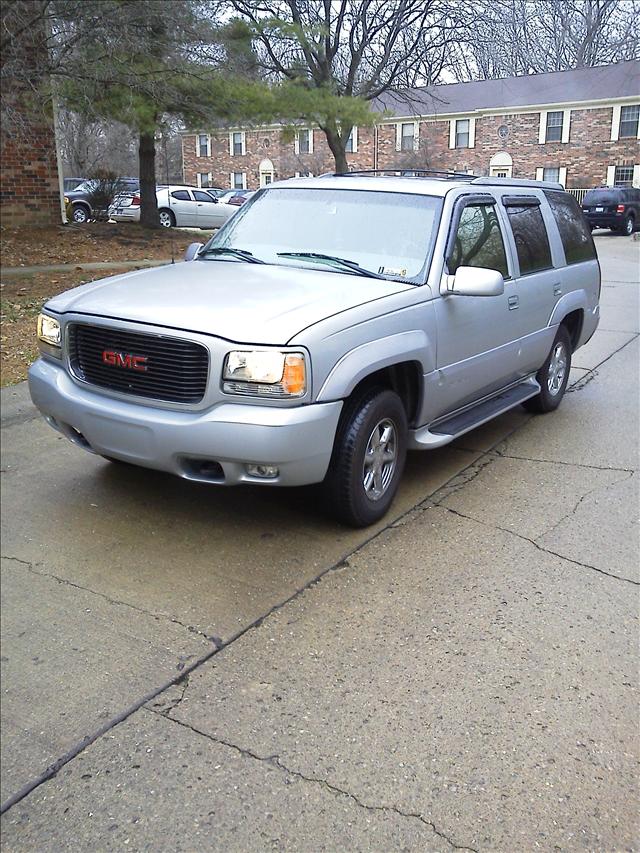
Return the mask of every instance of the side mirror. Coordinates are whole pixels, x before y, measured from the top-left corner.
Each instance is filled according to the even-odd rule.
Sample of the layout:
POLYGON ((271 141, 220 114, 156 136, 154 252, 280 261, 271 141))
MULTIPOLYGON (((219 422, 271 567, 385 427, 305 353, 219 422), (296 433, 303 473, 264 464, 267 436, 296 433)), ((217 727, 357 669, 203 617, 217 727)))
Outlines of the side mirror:
POLYGON ((460 266, 454 275, 444 276, 441 294, 476 296, 496 296, 504 294, 504 278, 499 271, 483 268, 460 266))
POLYGON ((197 256, 199 252, 203 247, 204 244, 199 242, 195 242, 190 244, 187 248, 185 252, 184 259, 185 262, 194 260, 197 256))

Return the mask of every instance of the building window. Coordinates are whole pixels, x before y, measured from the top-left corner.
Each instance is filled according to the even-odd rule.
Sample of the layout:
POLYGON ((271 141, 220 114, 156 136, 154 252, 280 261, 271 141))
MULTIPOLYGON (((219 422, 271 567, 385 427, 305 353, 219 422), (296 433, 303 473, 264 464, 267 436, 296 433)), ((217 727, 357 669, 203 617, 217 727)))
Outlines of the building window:
POLYGON ((209 149, 209 138, 207 134, 202 134, 198 136, 198 156, 202 157, 206 157, 210 156, 209 149))
POLYGON ((467 119, 462 119, 460 120, 456 120, 455 131, 455 148, 469 148, 470 121, 467 119))
POLYGON ((564 111, 553 111, 547 113, 546 124, 546 142, 558 142, 562 141, 563 121, 564 111))
POLYGON ((614 182, 614 186, 623 187, 632 187, 633 183, 633 166, 616 166, 615 169, 614 182))
POLYGON ((545 167, 543 169, 542 180, 547 181, 559 183, 560 181, 560 167, 545 167))
POLYGON ((353 126, 351 129, 349 136, 346 141, 345 146, 345 153, 357 153, 357 127, 353 126))
POLYGON ((622 107, 620 113, 619 138, 636 138, 638 135, 638 131, 640 115, 640 105, 622 107))
POLYGON ((206 188, 211 186, 211 173, 198 173, 197 178, 197 183, 199 187, 206 188))
POLYGON ((296 171, 295 173, 295 177, 298 178, 313 177, 313 173, 309 171, 296 171))
POLYGON ((313 152, 313 142, 312 131, 308 129, 301 130, 296 134, 295 143, 295 154, 308 154, 313 152))
POLYGON ((232 135, 232 156, 238 156, 244 154, 244 136, 243 132, 234 132, 232 135))
POLYGON ((231 188, 237 190, 241 190, 246 188, 246 173, 240 172, 233 172, 231 175, 231 188))
POLYGON ((413 121, 409 123, 402 123, 401 128, 401 140, 400 151, 414 151, 414 143, 415 125, 413 121))

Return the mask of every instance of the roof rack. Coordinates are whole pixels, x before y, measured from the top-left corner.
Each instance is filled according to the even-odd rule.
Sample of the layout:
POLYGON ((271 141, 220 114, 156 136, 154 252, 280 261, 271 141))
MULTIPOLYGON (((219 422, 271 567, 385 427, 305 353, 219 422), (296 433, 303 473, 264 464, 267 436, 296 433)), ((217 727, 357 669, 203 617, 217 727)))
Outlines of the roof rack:
POLYGON ((472 181, 476 179, 476 176, 465 172, 458 172, 451 170, 419 169, 409 168, 405 169, 400 168, 356 170, 340 173, 325 173, 319 177, 347 177, 356 176, 377 175, 393 177, 433 177, 437 179, 452 180, 463 180, 472 181))

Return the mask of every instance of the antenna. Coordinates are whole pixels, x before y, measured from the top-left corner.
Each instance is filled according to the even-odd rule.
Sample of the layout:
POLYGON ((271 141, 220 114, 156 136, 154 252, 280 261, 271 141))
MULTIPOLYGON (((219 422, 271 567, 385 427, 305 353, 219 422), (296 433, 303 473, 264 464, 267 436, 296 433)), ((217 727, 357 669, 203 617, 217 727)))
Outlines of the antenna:
MULTIPOLYGON (((163 132, 163 145, 165 161, 165 178, 167 186, 168 199, 169 209, 171 209, 171 194, 169 182, 168 155, 167 157, 167 139, 165 130, 163 132)), ((170 224, 171 265, 175 265, 175 250, 173 228, 170 224)))

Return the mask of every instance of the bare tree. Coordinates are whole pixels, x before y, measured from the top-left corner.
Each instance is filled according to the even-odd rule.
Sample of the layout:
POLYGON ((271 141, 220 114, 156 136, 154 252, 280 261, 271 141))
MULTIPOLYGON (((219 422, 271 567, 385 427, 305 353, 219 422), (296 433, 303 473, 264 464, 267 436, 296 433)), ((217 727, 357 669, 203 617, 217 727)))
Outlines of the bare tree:
POLYGON ((449 70, 458 80, 485 79, 609 64, 638 57, 640 53, 640 0, 478 0, 473 11, 473 17, 460 31, 458 43, 452 46, 449 70))
MULTIPOLYGON (((260 68, 271 80, 286 80, 305 88, 342 97, 355 97, 369 103, 389 90, 432 82, 438 77, 446 61, 448 45, 457 37, 456 21, 463 6, 443 0, 231 0, 232 7, 252 26, 260 68)), ((347 169, 345 146, 352 126, 329 109, 316 111, 316 123, 325 135, 339 172, 347 169)))

